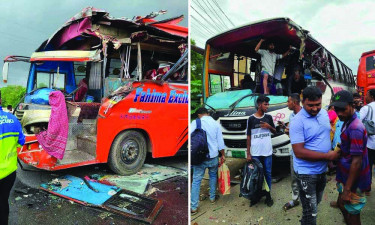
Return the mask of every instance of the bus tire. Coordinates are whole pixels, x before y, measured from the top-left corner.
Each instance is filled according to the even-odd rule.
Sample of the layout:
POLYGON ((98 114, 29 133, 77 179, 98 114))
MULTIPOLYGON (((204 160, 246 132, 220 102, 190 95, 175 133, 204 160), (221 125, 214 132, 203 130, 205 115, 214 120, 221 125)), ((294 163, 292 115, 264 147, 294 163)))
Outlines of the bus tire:
POLYGON ((123 132, 116 137, 112 145, 111 150, 109 156, 108 163, 111 170, 118 174, 123 175, 129 175, 134 174, 140 170, 144 163, 146 157, 147 151, 147 145, 146 140, 142 133, 133 130, 123 132))

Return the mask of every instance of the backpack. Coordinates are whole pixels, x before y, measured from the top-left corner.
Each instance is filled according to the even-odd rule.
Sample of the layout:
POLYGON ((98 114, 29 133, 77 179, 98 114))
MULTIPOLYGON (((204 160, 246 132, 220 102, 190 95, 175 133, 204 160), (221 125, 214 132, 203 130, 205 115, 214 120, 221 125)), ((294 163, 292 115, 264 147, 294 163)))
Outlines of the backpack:
POLYGON ((375 135, 375 124, 373 120, 373 110, 371 106, 369 104, 368 107, 368 112, 364 120, 363 119, 363 123, 366 129, 367 133, 370 137, 370 135, 375 135), (369 116, 370 113, 370 118, 369 116))
POLYGON ((239 197, 243 197, 252 201, 257 202, 262 197, 262 193, 264 178, 263 166, 259 160, 255 158, 253 158, 251 162, 246 163, 242 171, 242 178, 240 186, 240 192, 239 197))
POLYGON ((197 125, 196 129, 192 132, 191 137, 191 143, 190 147, 191 155, 191 165, 198 165, 202 163, 204 161, 209 158, 209 152, 207 140, 207 135, 205 131, 201 128, 201 121, 199 118, 195 120, 197 125))

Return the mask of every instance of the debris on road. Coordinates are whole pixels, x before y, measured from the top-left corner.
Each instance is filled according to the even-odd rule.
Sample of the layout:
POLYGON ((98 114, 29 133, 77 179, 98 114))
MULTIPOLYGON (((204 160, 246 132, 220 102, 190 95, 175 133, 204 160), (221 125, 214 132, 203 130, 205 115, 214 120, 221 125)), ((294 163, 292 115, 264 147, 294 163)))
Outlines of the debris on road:
POLYGON ((98 180, 100 183, 117 186, 117 187, 135 192, 139 194, 141 194, 145 193, 149 186, 150 180, 147 178, 137 178, 129 176, 108 175, 103 177, 98 180))
POLYGON ((85 176, 86 180, 97 182, 104 184, 111 185, 134 192, 140 194, 146 194, 147 196, 159 190, 151 188, 151 185, 174 177, 181 176, 187 176, 187 171, 171 167, 149 164, 145 164, 140 172, 132 175, 127 176, 113 175, 104 175, 94 174, 90 176, 85 176))
POLYGON ((223 206, 221 207, 219 207, 213 210, 214 211, 216 211, 222 208, 225 208, 223 206))
MULTIPOLYGON (((41 184, 41 189, 53 194, 86 206, 93 206, 97 207, 138 220, 150 223, 155 219, 162 207, 162 202, 156 199, 152 198, 130 191, 122 189, 119 187, 100 183, 94 180, 86 180, 86 182, 82 182, 83 178, 67 175, 60 178, 57 178, 48 183, 41 184)), ((52 199, 57 198, 56 196, 51 196, 52 199)), ((109 214, 104 214, 101 216, 105 216, 109 214)), ((56 207, 60 208, 61 204, 56 207)))
POLYGON ((117 213, 134 219, 143 221, 151 224, 159 213, 163 206, 162 201, 142 195, 129 191, 125 190, 121 190, 103 204, 103 208, 107 209, 109 211, 117 213))
POLYGON ((88 187, 82 180, 81 178, 68 175, 52 180, 52 182, 41 184, 41 189, 42 189, 55 195, 66 198, 73 201, 86 205, 88 204, 95 205, 101 205, 111 197, 108 193, 110 190, 119 191, 120 189, 114 186, 111 186, 89 181, 92 186, 100 192, 95 192, 88 187), (62 180, 64 184, 69 184, 66 186, 61 184, 60 180, 62 180))
POLYGON ((31 188, 15 188, 14 191, 18 193, 24 194, 28 194, 28 193, 30 189, 31 188))

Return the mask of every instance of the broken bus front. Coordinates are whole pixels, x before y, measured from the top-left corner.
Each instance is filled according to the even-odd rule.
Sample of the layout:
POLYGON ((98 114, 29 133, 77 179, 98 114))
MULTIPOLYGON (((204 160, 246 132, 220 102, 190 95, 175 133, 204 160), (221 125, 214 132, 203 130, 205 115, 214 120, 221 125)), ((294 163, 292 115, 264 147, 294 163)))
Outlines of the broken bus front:
MULTIPOLYGON (((183 17, 179 17, 163 21, 156 21, 151 17, 141 17, 132 21, 127 19, 113 19, 104 11, 86 7, 84 14, 78 14, 59 29, 53 36, 43 43, 31 57, 26 96, 15 110, 16 116, 20 119, 27 137, 25 146, 19 150, 19 158, 26 163, 42 169, 56 170, 97 163, 108 163, 115 172, 122 174, 132 174, 140 169, 148 152, 152 152, 153 157, 173 156, 181 149, 187 149, 188 104, 187 99, 187 54, 186 47, 187 29, 176 25, 183 17), (54 90, 60 90, 65 94, 69 121, 69 134, 64 158, 60 160, 50 156, 38 143, 34 133, 36 127, 48 128, 50 110, 48 103, 48 93, 54 90), (84 78, 88 80, 87 98, 91 102, 75 102, 75 92, 81 87, 77 84, 84 78)), ((9 70, 6 63, 5 71, 9 70)))

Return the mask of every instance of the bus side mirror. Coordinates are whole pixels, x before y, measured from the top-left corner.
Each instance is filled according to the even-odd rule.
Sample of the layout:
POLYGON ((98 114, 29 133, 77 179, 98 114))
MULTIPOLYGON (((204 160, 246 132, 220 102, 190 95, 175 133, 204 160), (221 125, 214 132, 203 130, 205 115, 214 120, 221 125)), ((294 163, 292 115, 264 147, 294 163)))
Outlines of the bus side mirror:
POLYGON ((8 75, 9 66, 9 62, 5 62, 3 66, 3 82, 6 83, 7 83, 8 75))

